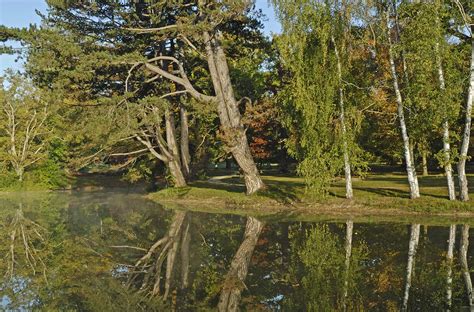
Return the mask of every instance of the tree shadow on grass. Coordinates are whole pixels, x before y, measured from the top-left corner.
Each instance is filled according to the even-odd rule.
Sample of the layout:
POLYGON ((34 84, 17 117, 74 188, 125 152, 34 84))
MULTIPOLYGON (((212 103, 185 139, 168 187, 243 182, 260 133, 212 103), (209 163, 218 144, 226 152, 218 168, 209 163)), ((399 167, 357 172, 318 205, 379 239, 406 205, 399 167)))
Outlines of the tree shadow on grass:
POLYGON ((245 190, 245 186, 241 185, 223 182, 221 183, 212 182, 204 181, 196 181, 191 184, 191 186, 199 188, 216 190, 220 190, 235 193, 244 193, 246 189, 245 190))
MULTIPOLYGON (((400 189, 386 188, 380 188, 360 187, 356 187, 355 190, 365 191, 366 192, 376 194, 385 197, 392 197, 410 199, 410 195, 409 191, 399 190, 400 189)), ((447 195, 440 194, 436 194, 421 192, 420 195, 422 197, 428 197, 440 199, 448 199, 447 195)), ((424 186, 420 186, 421 188, 424 186)))
MULTIPOLYGON (((266 185, 266 189, 262 190, 257 193, 258 196, 265 197, 276 201, 282 204, 290 204, 294 202, 299 200, 297 193, 299 188, 300 189, 305 185, 302 183, 290 183, 274 181, 265 181, 266 185)), ((218 182, 220 183, 205 181, 197 181, 192 183, 192 186, 204 189, 220 190, 229 192, 234 193, 245 193, 246 189, 244 185, 224 182, 218 182)))
POLYGON ((397 189, 389 188, 380 188, 360 187, 354 187, 354 190, 357 190, 366 192, 371 193, 385 197, 390 197, 405 198, 409 199, 411 197, 410 196, 409 192, 397 189))
POLYGON ((329 191, 328 194, 333 197, 344 199, 346 198, 346 196, 339 194, 333 191, 329 191))
POLYGON ((276 201, 279 203, 288 205, 293 203, 299 201, 297 194, 296 187, 287 185, 275 185, 269 184, 265 190, 259 192, 258 194, 276 201))

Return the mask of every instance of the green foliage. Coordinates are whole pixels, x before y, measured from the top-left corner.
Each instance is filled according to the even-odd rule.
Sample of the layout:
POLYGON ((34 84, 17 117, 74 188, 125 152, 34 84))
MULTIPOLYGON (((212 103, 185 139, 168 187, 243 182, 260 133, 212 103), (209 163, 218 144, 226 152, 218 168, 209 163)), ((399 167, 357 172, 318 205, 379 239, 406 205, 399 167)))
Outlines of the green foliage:
MULTIPOLYGON (((305 179, 307 186, 316 194, 326 193, 333 177, 340 172, 343 166, 343 145, 347 144, 353 168, 363 169, 366 165, 361 159, 364 154, 355 142, 360 122, 356 110, 346 108, 345 119, 347 133, 343 133, 340 118, 341 111, 337 104, 339 100, 339 88, 343 88, 342 83, 339 78, 337 66, 339 61, 345 72, 349 53, 344 49, 347 38, 341 35, 344 27, 343 21, 333 15, 332 8, 329 3, 322 3, 318 4, 308 1, 301 3, 294 3, 283 1, 273 1, 277 6, 280 19, 283 26, 283 34, 276 41, 281 55, 283 66, 290 72, 285 80, 285 89, 279 96, 282 105, 286 125, 290 130, 290 137, 288 141, 288 148, 294 157, 299 160, 298 171, 305 179), (335 47, 340 51, 340 58, 336 58, 335 47), (343 44, 339 45, 339 39, 343 44)), ((346 74, 342 73, 344 79, 346 74)))

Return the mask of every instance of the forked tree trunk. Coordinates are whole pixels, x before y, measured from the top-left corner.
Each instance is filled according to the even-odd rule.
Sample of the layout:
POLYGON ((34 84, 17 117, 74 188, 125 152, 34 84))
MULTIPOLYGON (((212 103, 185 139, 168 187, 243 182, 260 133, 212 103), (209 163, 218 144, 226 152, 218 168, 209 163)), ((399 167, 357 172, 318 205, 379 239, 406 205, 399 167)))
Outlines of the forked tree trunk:
POLYGON ((22 182, 23 181, 24 169, 23 167, 19 166, 16 169, 15 167, 15 172, 17 176, 19 182, 22 182))
POLYGON ((346 223, 346 231, 345 250, 346 254, 345 255, 345 269, 344 278, 343 301, 343 311, 347 311, 347 304, 349 285, 350 267, 350 263, 352 252, 353 225, 353 221, 349 219, 346 223))
MULTIPOLYGON (((146 146, 153 156, 165 163, 168 168, 173 180, 175 187, 183 187, 187 185, 186 180, 181 167, 180 156, 179 150, 176 137, 176 131, 174 118, 169 109, 166 109, 164 114, 165 122, 166 140, 163 138, 160 127, 156 126, 154 130, 149 129, 147 134, 145 130, 135 135, 136 139, 145 146, 146 146), (149 138, 153 132, 156 142, 153 143, 158 145, 159 152, 149 138)), ((158 125, 162 121, 162 117, 156 108, 152 110, 157 120, 158 125)))
POLYGON ((460 158, 458 164, 458 175, 460 191, 460 199, 463 201, 469 201, 468 187, 468 183, 466 174, 465 169, 469 146, 470 139, 471 125, 471 119, 472 107, 474 96, 474 38, 471 38, 471 51, 470 74, 470 82, 468 91, 466 108, 465 117, 465 122, 464 129, 462 137, 462 143, 460 151, 460 158))
POLYGON ((264 224, 258 220, 248 216, 243 240, 232 260, 230 268, 225 278, 218 305, 218 311, 223 312, 233 312, 238 310, 242 290, 245 288, 245 281, 248 271, 250 261, 255 247, 264 224))
MULTIPOLYGON (((448 191, 448 195, 450 200, 456 200, 455 186, 454 183, 453 172, 451 162, 451 151, 450 142, 449 123, 447 114, 448 114, 446 107, 444 107, 444 119, 442 127, 443 129, 443 145, 444 165, 445 173, 447 181, 448 191)), ((438 70, 438 77, 440 89, 441 93, 445 93, 446 86, 445 85, 444 72, 441 59, 439 43, 437 41, 435 48, 436 59, 438 70)))
POLYGON ((402 307, 401 311, 407 311, 408 305, 409 295, 409 291, 410 291, 413 272, 415 257, 419 241, 420 233, 420 224, 412 224, 411 229, 409 245, 408 256, 407 267, 406 272, 405 287, 403 300, 402 307))
POLYGON ((454 249, 456 232, 456 225, 454 224, 450 226, 450 227, 447 256, 447 277, 446 284, 447 282, 446 295, 446 300, 448 308, 447 311, 449 311, 451 307, 452 303, 452 269, 454 253, 454 249))
POLYGON ((180 140, 181 164, 183 173, 186 178, 190 178, 190 168, 191 158, 189 150, 189 126, 188 113, 185 107, 182 104, 180 107, 180 123, 181 127, 180 140))
POLYGON ((472 282, 468 263, 467 259, 467 255, 469 244, 469 232, 470 226, 465 224, 462 228, 462 234, 460 248, 460 260, 462 268, 462 272, 465 284, 467 296, 469 307, 474 308, 474 298, 472 282))
POLYGON ((261 178, 256 165, 251 154, 247 138, 241 120, 241 115, 235 98, 225 54, 219 40, 220 35, 218 31, 212 39, 208 32, 204 32, 204 36, 208 65, 217 99, 217 106, 222 130, 224 134, 226 146, 228 147, 234 158, 243 172, 247 194, 252 194, 263 188, 264 184, 261 178))
POLYGON ((338 90, 339 92, 339 102, 340 118, 342 134, 343 142, 343 151, 344 167, 346 190, 346 199, 352 199, 353 197, 352 179, 351 172, 351 167, 349 155, 349 151, 347 139, 347 131, 345 121, 344 96, 342 76, 342 69, 341 58, 334 38, 332 35, 331 40, 333 44, 337 62, 337 68, 339 84, 338 90))
POLYGON ((390 17, 389 10, 387 10, 386 15, 387 33, 389 45, 389 60, 393 83, 396 98, 398 115, 403 142, 405 159, 406 164, 406 168, 410 190, 410 196, 412 199, 419 198, 420 196, 418 185, 418 181, 411 152, 410 144, 410 140, 409 138, 405 120, 403 102, 401 94, 399 87, 398 80, 394 58, 393 46, 392 45, 390 27, 390 17))

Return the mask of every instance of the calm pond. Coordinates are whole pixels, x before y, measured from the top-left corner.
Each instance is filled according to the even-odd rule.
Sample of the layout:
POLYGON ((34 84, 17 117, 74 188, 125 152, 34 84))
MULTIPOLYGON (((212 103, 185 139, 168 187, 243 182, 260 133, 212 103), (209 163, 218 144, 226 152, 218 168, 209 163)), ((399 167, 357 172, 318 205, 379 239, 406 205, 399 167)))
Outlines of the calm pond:
POLYGON ((396 223, 371 223, 347 220, 311 222, 281 221, 276 217, 266 220, 228 214, 213 214, 170 210, 148 200, 138 193, 119 191, 2 195, 0 202, 1 262, 0 311, 200 311, 233 310, 236 305, 243 311, 417 311, 444 311, 451 304, 451 311, 468 311, 472 292, 470 267, 474 267, 473 232, 468 225, 433 225, 396 223))

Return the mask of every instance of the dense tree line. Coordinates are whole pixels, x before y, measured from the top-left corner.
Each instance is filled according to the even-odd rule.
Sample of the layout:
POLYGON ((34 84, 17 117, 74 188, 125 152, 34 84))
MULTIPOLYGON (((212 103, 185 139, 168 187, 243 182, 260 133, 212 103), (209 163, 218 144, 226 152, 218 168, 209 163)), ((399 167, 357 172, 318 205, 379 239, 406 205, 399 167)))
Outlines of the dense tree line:
MULTIPOLYGON (((204 174, 209 163, 233 158, 242 172, 248 195, 266 188, 260 176, 259 164, 278 161, 285 170, 289 162, 295 162, 297 173, 304 177, 309 191, 323 195, 336 176, 345 175, 347 199, 353 197, 352 176, 364 174, 372 162, 402 163, 406 169, 411 198, 420 197, 416 168, 426 174, 430 162, 445 170, 449 199, 456 200, 453 166, 457 168, 460 200, 468 200, 466 162, 469 158, 471 115, 474 90, 474 53, 472 35, 472 3, 463 0, 403 1, 272 1, 283 31, 270 40, 262 34, 262 13, 255 10, 252 1, 200 1, 50 0, 41 26, 24 29, 1 28, 0 40, 18 40, 27 48, 22 55, 26 60, 25 74, 6 74, 0 96, 3 115, 0 124, 2 175, 22 181, 25 173, 54 167, 56 172, 70 173, 100 163, 126 171, 129 178, 165 176, 171 185, 181 187, 204 174)), ((1 51, 8 53, 16 52, 5 44, 1 51)), ((51 173, 47 181, 56 181, 51 173)))

